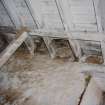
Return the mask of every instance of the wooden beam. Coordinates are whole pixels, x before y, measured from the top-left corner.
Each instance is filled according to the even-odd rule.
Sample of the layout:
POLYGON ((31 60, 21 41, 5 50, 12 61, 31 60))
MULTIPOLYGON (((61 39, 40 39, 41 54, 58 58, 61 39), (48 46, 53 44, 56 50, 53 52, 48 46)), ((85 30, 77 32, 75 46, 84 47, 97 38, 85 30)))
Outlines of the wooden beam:
POLYGON ((84 64, 80 63, 78 69, 79 67, 79 71, 80 69, 81 73, 88 75, 91 75, 93 77, 104 78, 105 80, 105 65, 91 64, 90 64, 82 63, 84 64))
POLYGON ((104 33, 96 32, 69 32, 71 33, 67 32, 63 32, 65 31, 61 32, 49 31, 41 30, 37 30, 34 32, 33 32, 28 33, 32 36, 48 37, 57 38, 64 38, 68 39, 69 38, 68 33, 69 35, 72 34, 72 35, 71 39, 76 40, 81 39, 79 40, 84 40, 97 41, 101 41, 105 40, 105 36, 104 33))
POLYGON ((0 56, 0 68, 4 65, 13 54, 19 47, 28 37, 28 35, 25 31, 24 33, 17 38, 17 39, 10 43, 8 47, 4 50, 0 56))

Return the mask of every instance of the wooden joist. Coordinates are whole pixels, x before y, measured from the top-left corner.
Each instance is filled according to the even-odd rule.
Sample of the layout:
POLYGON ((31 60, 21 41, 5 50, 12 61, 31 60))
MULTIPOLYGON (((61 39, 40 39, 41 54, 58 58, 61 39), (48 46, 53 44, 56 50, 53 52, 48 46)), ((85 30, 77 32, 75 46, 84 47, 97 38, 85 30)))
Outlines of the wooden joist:
POLYGON ((59 38, 64 38, 68 39, 70 35, 72 36, 71 39, 76 40, 80 40, 78 39, 83 40, 98 41, 102 41, 105 40, 105 36, 104 33, 96 32, 69 32, 71 33, 67 32, 63 32, 65 31, 59 32, 51 31, 37 30, 34 32, 33 32, 28 33, 32 36, 39 36, 44 37, 59 38))
POLYGON ((1 53, 0 58, 0 68, 4 65, 13 54, 21 45, 28 37, 28 36, 27 32, 23 32, 17 39, 12 41, 6 49, 1 53))

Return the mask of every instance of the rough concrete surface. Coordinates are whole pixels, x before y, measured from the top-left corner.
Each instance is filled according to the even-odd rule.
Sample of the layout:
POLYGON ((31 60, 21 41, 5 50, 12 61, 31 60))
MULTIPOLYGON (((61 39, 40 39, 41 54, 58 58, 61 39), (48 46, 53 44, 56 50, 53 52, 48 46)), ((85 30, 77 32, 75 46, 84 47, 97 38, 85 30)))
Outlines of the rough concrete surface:
POLYGON ((0 104, 3 105, 78 105, 79 100, 82 93, 83 92, 85 83, 84 84, 84 79, 83 75, 79 73, 78 66, 73 63, 70 62, 67 58, 65 59, 56 59, 52 60, 45 52, 45 54, 40 52, 41 53, 36 53, 34 58, 30 58, 29 54, 25 53, 27 52, 22 52, 18 51, 16 53, 1 70, 0 73, 0 91, 1 89, 0 96, 0 104))

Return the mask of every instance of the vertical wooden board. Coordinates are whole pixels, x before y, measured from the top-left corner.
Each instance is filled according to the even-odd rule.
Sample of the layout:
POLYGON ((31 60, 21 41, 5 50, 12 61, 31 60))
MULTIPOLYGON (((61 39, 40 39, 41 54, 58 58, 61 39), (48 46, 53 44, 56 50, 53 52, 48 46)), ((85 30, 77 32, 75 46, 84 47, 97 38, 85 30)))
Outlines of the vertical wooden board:
POLYGON ((101 1, 100 3, 101 0, 93 0, 95 10, 97 23, 98 29, 99 32, 103 32, 102 28, 101 19, 100 8, 101 4, 100 6, 101 1))
POLYGON ((92 0, 66 0, 64 1, 62 0, 62 9, 63 9, 66 21, 68 24, 71 31, 97 31, 97 23, 95 15, 95 11, 94 7, 93 2, 92 0))
POLYGON ((57 6, 54 0, 40 0, 41 2, 40 3, 42 8, 41 9, 42 15, 44 19, 46 27, 45 25, 45 27, 49 29, 50 28, 51 29, 55 29, 60 30, 58 29, 63 29, 61 20, 59 14, 58 9, 57 11, 57 6))
POLYGON ((40 26, 38 26, 42 29, 56 30, 60 30, 58 31, 63 30, 64 30, 64 29, 60 15, 60 14, 57 7, 55 0, 31 0, 31 4, 34 10, 36 15, 38 15, 37 18, 38 22, 39 20, 40 26))
POLYGON ((35 29, 36 27, 35 21, 34 21, 30 11, 27 4, 25 0, 2 0, 3 4, 4 2, 5 7, 8 11, 8 12, 10 15, 17 28, 19 28, 23 26, 25 26, 29 28, 30 29, 35 29))
POLYGON ((105 0, 100 0, 98 3, 98 9, 100 13, 101 19, 101 23, 103 31, 105 32, 105 0))
POLYGON ((11 1, 13 0, 1 0, 9 14, 16 27, 16 28, 20 28, 21 24, 19 18, 18 19, 16 8, 13 2, 11 1), (10 4, 11 4, 11 5, 10 6, 10 4))
POLYGON ((13 26, 13 24, 6 10, 0 0, 0 26, 13 26))
POLYGON ((16 8, 16 10, 18 17, 21 22, 21 26, 25 26, 29 28, 30 29, 35 29, 36 28, 36 24, 34 22, 36 21, 34 21, 29 9, 27 4, 26 4, 25 0, 12 0, 12 1, 14 4, 16 8))

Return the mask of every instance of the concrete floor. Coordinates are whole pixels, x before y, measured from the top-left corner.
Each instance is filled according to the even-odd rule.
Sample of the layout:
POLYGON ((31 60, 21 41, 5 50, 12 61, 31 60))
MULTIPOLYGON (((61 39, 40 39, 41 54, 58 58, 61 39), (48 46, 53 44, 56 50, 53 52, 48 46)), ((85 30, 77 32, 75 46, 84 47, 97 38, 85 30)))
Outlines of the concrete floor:
POLYGON ((67 59, 57 59, 53 60, 47 55, 49 54, 40 53, 36 54, 34 58, 31 59, 29 55, 29 54, 18 51, 16 53, 2 69, 1 68, 0 75, 0 88, 2 92, 0 94, 1 98, 3 96, 2 100, 3 105, 49 105, 78 105, 79 99, 84 89, 85 84, 83 75, 81 74, 80 73, 78 69, 78 65, 76 65, 73 63, 72 63, 67 59), (8 96, 10 98, 3 99, 4 98, 8 96), (14 99, 13 97, 14 94, 14 99), (4 95, 3 93, 4 91, 4 95))

